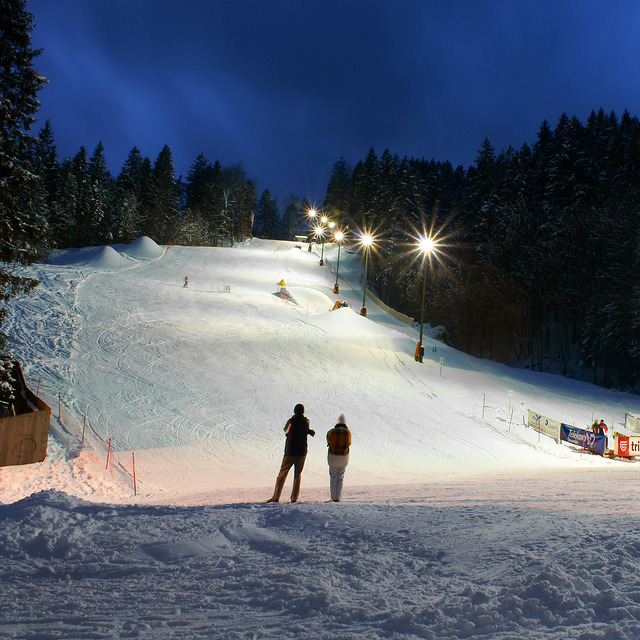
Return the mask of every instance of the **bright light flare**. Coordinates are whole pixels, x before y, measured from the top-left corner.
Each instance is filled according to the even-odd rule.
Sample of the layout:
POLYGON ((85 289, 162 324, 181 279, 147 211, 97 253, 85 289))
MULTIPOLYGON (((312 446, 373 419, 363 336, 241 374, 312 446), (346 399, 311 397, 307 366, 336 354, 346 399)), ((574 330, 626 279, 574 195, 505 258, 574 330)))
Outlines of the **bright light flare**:
POLYGON ((429 235, 421 236, 418 240, 418 247, 420 252, 424 255, 429 255, 436 251, 438 245, 435 239, 429 235))
POLYGON ((334 235, 335 240, 339 243, 344 239, 344 233, 341 231, 336 231, 334 235))
POLYGON ((374 236, 369 233, 362 233, 359 241, 365 248, 369 248, 370 247, 375 243, 375 239, 374 236))
POLYGON ((312 219, 313 219, 318 215, 316 210, 312 208, 308 212, 309 217, 312 219))
POLYGON ((326 216, 322 216, 321 220, 322 224, 326 226, 328 221, 328 217, 326 216))
POLYGON ((324 227, 320 226, 316 226, 314 229, 314 234, 316 237, 320 237, 324 236, 325 231, 324 227))

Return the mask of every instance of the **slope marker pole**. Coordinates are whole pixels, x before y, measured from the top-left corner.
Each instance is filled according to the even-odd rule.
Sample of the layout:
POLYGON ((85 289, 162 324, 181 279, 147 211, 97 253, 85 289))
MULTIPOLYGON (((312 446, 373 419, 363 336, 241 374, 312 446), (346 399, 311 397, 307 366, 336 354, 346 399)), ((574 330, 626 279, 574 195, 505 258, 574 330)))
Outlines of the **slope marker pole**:
POLYGON ((132 458, 133 476, 133 480, 134 496, 138 495, 137 494, 136 472, 135 465, 135 452, 132 452, 132 458))

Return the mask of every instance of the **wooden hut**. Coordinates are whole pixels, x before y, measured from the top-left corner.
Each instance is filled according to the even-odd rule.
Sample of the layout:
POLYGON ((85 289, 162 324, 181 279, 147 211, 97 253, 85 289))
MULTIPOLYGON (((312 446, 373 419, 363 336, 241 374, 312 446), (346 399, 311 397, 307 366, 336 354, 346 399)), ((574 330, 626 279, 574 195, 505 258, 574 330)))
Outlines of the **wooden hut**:
POLYGON ((51 411, 50 407, 28 389, 18 362, 14 360, 14 365, 11 372, 15 382, 14 398, 11 404, 10 415, 0 418, 0 467, 5 466, 28 464, 42 461, 46 458, 51 411))

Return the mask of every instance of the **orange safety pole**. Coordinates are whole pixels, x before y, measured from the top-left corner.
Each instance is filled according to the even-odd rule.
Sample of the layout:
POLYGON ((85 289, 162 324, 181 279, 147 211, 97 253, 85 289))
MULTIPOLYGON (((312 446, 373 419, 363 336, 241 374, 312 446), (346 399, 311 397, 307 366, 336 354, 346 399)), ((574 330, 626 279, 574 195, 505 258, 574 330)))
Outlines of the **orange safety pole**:
POLYGON ((37 387, 36 396, 39 396, 39 390, 41 382, 41 378, 40 376, 37 387))
POLYGON ((81 444, 84 444, 85 438, 86 419, 86 414, 85 412, 84 418, 83 427, 81 444))
POLYGON ((137 494, 136 474, 135 465, 135 454, 136 453, 132 452, 132 456, 133 474, 133 478, 134 496, 138 495, 137 494))
POLYGON ((111 438, 109 438, 108 445, 107 457, 106 461, 106 465, 105 470, 108 469, 109 461, 109 459, 111 451, 112 443, 111 438))

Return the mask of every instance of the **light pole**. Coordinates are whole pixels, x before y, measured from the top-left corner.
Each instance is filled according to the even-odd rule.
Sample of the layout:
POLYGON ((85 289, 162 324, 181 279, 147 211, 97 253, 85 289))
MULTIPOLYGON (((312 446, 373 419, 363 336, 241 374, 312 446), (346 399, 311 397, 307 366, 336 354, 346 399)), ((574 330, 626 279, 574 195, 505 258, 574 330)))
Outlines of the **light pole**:
POLYGON ((431 255, 434 250, 436 245, 434 239, 430 236, 421 236, 418 241, 418 248, 423 257, 423 273, 422 290, 421 313, 420 334, 414 358, 419 362, 423 362, 424 348, 422 343, 423 339, 424 312, 425 304, 426 278, 426 266, 427 258, 431 261, 431 255))
POLYGON ((361 236, 360 242, 364 249, 365 253, 364 283, 363 288, 363 302, 361 310, 359 315, 366 317, 367 313, 366 306, 366 292, 367 278, 368 264, 369 250, 372 245, 374 241, 373 237, 370 233, 366 233, 361 236))
POLYGON ((324 265, 323 257, 324 241, 324 235, 325 231, 324 227, 323 227, 319 225, 315 227, 314 234, 316 238, 320 237, 322 240, 321 239, 322 245, 322 256, 320 262, 320 266, 324 265))
POLYGON ((322 232, 322 244, 321 253, 320 266, 324 266, 324 233, 325 229, 323 229, 327 226, 328 220, 327 216, 322 216, 321 221, 323 227, 322 232))
POLYGON ((336 270, 336 281, 334 287, 334 294, 339 294, 339 285, 338 280, 340 261, 340 255, 341 243, 344 238, 344 233, 340 231, 335 231, 334 237, 338 245, 337 267, 336 270))
MULTIPOLYGON (((308 211, 308 215, 310 220, 310 224, 313 225, 315 218, 317 214, 316 210, 312 208, 308 211)), ((312 251, 311 241, 309 240, 308 252, 312 251)))

